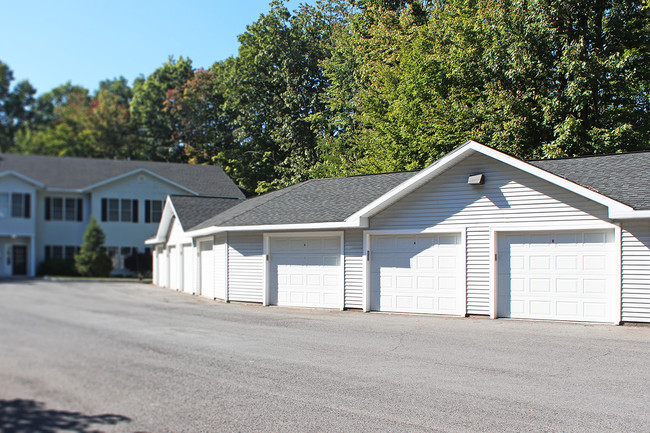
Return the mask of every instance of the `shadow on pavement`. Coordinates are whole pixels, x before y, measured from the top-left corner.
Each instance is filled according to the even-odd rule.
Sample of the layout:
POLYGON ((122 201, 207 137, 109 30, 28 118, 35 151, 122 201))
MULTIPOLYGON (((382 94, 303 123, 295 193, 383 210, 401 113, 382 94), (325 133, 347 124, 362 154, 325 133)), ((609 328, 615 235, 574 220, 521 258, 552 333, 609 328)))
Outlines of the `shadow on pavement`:
POLYGON ((15 399, 13 400, 0 400, 0 432, 7 433, 31 433, 35 432, 46 433, 53 433, 63 431, 77 433, 98 433, 102 431, 95 428, 103 425, 115 425, 119 423, 127 423, 132 420, 127 417, 113 414, 87 415, 77 412, 47 409, 45 403, 32 400, 15 399))

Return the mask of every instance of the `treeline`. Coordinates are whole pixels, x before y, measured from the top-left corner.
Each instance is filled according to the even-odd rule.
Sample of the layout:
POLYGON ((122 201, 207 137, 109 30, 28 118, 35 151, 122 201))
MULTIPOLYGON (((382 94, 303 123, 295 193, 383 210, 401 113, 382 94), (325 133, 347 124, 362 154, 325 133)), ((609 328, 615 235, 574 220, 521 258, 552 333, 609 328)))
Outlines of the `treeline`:
POLYGON ((158 160, 221 165, 234 180, 249 190, 260 193, 314 177, 415 169, 425 166, 469 138, 523 158, 543 158, 650 149, 650 11, 639 1, 599 0, 335 0, 303 5, 291 13, 282 1, 271 2, 271 10, 249 26, 240 37, 239 55, 216 63, 207 70, 194 69, 189 58, 170 59, 148 77, 138 78, 131 88, 124 78, 103 81, 95 93, 68 83, 36 98, 36 90, 25 81, 12 86, 12 71, 0 62, 0 149, 5 152, 158 160))

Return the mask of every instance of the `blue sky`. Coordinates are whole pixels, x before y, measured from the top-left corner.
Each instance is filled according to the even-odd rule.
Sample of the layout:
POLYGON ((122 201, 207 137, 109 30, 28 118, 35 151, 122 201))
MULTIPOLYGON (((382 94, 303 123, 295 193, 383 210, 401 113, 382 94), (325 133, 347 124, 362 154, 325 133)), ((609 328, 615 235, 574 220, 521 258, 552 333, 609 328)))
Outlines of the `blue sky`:
MULTIPOLYGON (((35 86, 40 94, 68 81, 95 91, 101 80, 123 76, 131 82, 140 75, 148 76, 171 55, 189 57, 195 67, 210 67, 214 62, 236 54, 238 47, 237 36, 245 31, 247 25, 257 20, 261 14, 268 12, 270 0, 160 0, 156 1, 128 0, 2 0, 0 6, 3 18, 0 28, 0 59, 14 71, 15 82, 26 79, 35 86)), ((306 1, 290 0, 288 8, 293 9, 306 1)))

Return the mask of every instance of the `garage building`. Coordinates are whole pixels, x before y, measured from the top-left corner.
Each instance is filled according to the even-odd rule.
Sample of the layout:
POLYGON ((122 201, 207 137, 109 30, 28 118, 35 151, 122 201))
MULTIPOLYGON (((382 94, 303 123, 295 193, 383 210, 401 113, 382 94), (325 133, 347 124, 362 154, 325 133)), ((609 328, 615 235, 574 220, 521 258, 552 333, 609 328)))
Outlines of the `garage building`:
POLYGON ((174 256, 174 206, 176 198, 168 200, 157 236, 147 242, 156 246, 156 268, 162 271, 173 263, 168 276, 158 276, 157 285, 178 285, 187 278, 195 280, 193 293, 229 301, 256 302, 269 305, 415 313, 617 323, 650 321, 650 152, 527 162, 470 141, 421 171, 312 180, 244 201, 233 201, 234 205, 193 224, 183 224, 183 242, 197 248, 199 260, 192 265, 174 256))

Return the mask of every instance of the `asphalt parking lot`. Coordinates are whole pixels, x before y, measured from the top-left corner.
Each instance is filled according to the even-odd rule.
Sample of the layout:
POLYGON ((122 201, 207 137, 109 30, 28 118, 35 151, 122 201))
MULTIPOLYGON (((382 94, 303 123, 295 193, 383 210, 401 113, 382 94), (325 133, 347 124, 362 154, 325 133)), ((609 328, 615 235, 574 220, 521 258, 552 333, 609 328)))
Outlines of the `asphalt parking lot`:
POLYGON ((285 308, 215 302, 144 284, 122 283, 62 283, 28 280, 0 283, 0 432, 72 432, 357 432, 364 431, 419 432, 530 431, 565 432, 646 432, 650 423, 650 327, 596 325, 420 316, 285 308))

